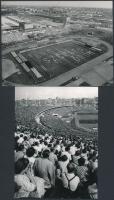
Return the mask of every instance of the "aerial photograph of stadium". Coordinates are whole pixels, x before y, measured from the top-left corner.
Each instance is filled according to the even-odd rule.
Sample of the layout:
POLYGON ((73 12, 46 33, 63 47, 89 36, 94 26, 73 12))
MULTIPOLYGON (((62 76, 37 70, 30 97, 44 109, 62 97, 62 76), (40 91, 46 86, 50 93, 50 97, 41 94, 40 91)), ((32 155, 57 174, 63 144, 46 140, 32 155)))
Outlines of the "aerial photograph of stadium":
POLYGON ((113 82, 113 24, 112 5, 112 1, 53 1, 2 1, 1 6, 1 18, 2 40, 2 85, 21 86, 63 86, 70 87, 81 86, 110 86, 113 82))
POLYGON ((14 176, 14 184, 15 188, 14 193, 14 198, 25 198, 58 199, 98 199, 99 188, 98 187, 98 171, 99 159, 98 136, 99 135, 98 128, 99 127, 98 120, 99 107, 98 104, 99 99, 98 94, 98 87, 30 87, 15 87, 15 113, 14 156, 14 167, 15 171, 14 176))

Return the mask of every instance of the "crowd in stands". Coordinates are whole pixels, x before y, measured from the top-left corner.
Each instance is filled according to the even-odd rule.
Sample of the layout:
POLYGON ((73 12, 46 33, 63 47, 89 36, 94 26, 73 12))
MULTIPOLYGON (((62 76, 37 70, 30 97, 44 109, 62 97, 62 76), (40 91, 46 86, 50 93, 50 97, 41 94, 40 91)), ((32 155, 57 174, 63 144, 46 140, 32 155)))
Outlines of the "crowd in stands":
POLYGON ((46 198, 73 198, 98 199, 98 184, 97 180, 98 160, 98 147, 96 141, 91 139, 78 137, 72 137, 67 135, 65 136, 48 134, 36 133, 29 131, 25 131, 18 127, 17 131, 15 133, 15 176, 14 180, 15 184, 15 190, 14 197, 17 198, 25 197, 46 198))

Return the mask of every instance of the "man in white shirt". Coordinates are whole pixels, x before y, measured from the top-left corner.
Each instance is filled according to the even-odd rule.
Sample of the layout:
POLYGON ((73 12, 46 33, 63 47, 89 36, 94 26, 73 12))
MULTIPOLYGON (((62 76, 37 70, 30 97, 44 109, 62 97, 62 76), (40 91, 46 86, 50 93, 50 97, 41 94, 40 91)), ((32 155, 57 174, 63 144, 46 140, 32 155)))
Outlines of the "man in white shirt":
POLYGON ((34 150, 35 149, 36 150, 36 154, 37 154, 42 151, 42 145, 37 142, 35 142, 34 150))
POLYGON ((70 148, 70 153, 71 155, 75 155, 76 149, 75 145, 72 145, 70 148))
POLYGON ((67 156, 69 161, 71 160, 71 154, 69 153, 70 149, 70 147, 68 146, 66 147, 64 152, 62 152, 62 155, 66 155, 67 156))
POLYGON ((24 140, 23 135, 24 134, 20 134, 20 137, 17 142, 19 143, 17 144, 22 144, 24 140))
POLYGON ((78 176, 77 175, 76 176, 74 172, 75 170, 75 165, 73 163, 69 163, 67 166, 68 173, 63 173, 62 175, 62 179, 63 187, 73 192, 76 191, 77 188, 80 182, 80 180, 78 176))

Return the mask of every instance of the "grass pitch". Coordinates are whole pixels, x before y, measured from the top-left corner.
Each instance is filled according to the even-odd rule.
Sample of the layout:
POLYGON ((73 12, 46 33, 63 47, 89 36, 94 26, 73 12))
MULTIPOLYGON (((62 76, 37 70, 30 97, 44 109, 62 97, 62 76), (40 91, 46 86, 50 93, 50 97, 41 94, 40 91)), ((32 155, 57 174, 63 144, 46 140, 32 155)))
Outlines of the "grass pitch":
POLYGON ((55 77, 72 69, 77 67, 82 64, 98 56, 98 51, 97 53, 92 51, 90 48, 90 47, 85 46, 83 43, 74 41, 73 40, 71 41, 67 41, 63 43, 57 43, 52 45, 48 45, 43 47, 33 49, 25 51, 22 53, 33 66, 47 79, 49 79, 55 77))

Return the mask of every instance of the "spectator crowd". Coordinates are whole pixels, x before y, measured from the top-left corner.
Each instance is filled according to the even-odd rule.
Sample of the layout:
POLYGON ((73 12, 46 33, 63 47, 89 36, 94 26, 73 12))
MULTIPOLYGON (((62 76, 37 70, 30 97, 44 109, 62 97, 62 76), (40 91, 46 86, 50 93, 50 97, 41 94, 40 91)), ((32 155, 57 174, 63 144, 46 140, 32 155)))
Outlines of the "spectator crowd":
POLYGON ((48 133, 46 134, 34 133, 30 131, 21 130, 19 127, 15 133, 15 148, 14 152, 15 164, 15 175, 14 180, 15 186, 14 197, 17 198, 25 197, 46 198, 73 198, 98 199, 98 184, 97 180, 98 160, 98 147, 97 142, 93 139, 83 138, 79 137, 73 137, 66 135, 67 136, 55 135, 48 133))

